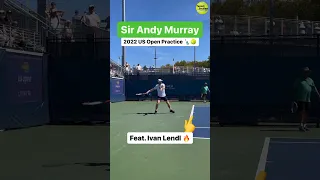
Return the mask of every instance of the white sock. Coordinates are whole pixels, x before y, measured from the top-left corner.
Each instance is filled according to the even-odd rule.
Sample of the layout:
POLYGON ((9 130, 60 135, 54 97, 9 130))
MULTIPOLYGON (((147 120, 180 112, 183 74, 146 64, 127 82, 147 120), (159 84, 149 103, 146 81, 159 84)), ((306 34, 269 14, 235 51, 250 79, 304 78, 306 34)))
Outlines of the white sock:
POLYGON ((304 124, 302 123, 299 125, 302 127, 304 127, 304 124))

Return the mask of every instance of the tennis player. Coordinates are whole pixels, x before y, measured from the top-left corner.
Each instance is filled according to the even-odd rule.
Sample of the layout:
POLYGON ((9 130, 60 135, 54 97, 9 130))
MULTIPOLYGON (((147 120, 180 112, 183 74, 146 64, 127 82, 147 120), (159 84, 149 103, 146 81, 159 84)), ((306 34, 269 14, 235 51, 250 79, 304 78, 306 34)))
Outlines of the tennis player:
POLYGON ((320 100, 320 96, 318 92, 313 80, 310 77, 311 71, 308 67, 304 67, 306 68, 303 68, 302 76, 295 81, 294 87, 295 95, 295 99, 298 105, 298 109, 300 121, 299 131, 310 131, 307 127, 307 125, 308 113, 310 109, 311 95, 312 92, 316 92, 320 100))
POLYGON ((205 83, 201 90, 201 98, 202 98, 204 103, 206 103, 206 101, 207 95, 210 91, 208 87, 207 83, 205 83))
POLYGON ((165 89, 165 84, 164 84, 162 79, 158 79, 158 84, 153 88, 147 91, 145 94, 149 94, 151 92, 155 90, 157 90, 157 92, 158 96, 156 105, 155 110, 155 114, 156 114, 158 110, 158 106, 159 106, 161 100, 165 101, 171 113, 175 113, 175 112, 171 107, 170 103, 167 98, 166 96, 165 89))

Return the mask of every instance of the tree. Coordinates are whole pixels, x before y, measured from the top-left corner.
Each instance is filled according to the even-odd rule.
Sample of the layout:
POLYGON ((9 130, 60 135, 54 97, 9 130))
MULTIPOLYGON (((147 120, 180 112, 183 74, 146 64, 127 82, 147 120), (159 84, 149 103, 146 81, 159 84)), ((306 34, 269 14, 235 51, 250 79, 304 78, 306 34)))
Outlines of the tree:
POLYGON ((159 68, 172 68, 172 65, 170 64, 165 64, 167 65, 163 65, 159 68))
POLYGON ((143 69, 144 71, 148 70, 147 66, 145 65, 144 64, 143 69))
MULTIPOLYGON (((188 67, 194 67, 192 66, 199 67, 210 68, 210 56, 207 56, 209 57, 205 60, 199 61, 186 61, 184 60, 176 61, 174 64, 174 66, 188 67)), ((167 64, 160 67, 163 68, 171 68, 173 67, 173 65, 169 64, 167 64)))

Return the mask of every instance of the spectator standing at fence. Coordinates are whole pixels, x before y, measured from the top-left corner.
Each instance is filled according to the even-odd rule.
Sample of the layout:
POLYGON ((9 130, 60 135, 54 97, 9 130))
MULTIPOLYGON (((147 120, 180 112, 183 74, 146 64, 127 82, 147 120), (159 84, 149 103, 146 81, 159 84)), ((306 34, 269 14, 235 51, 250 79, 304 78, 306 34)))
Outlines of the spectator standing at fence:
POLYGON ((6 12, 4 10, 0 10, 0 22, 1 24, 5 24, 5 22, 6 12))
POLYGON ((75 10, 75 13, 73 17, 72 18, 72 25, 76 28, 80 27, 81 25, 81 20, 82 16, 80 15, 78 10, 75 10))
POLYGON ((223 33, 224 29, 224 23, 221 17, 219 16, 218 15, 215 19, 214 24, 215 27, 214 27, 216 30, 217 34, 221 35, 223 33))
POLYGON ((137 64, 136 68, 137 72, 137 75, 141 75, 140 74, 142 70, 142 66, 141 68, 140 64, 137 64))
POLYGON ((7 25, 12 25, 13 20, 12 19, 12 12, 13 11, 10 10, 6 11, 6 14, 5 21, 7 25))
POLYGON ((112 64, 110 64, 110 76, 113 77, 114 75, 113 68, 112 64))
POLYGON ((86 25, 88 29, 87 34, 86 36, 88 41, 93 41, 94 37, 95 37, 95 33, 99 30, 100 21, 100 17, 95 13, 95 9, 94 5, 90 5, 88 10, 90 11, 84 15, 82 19, 82 22, 86 25))
POLYGON ((67 20, 64 27, 63 34, 66 41, 67 42, 72 42, 73 40, 73 32, 71 26, 71 21, 69 20, 67 20))
POLYGON ((100 22, 100 18, 95 12, 95 7, 94 5, 90 5, 88 9, 89 11, 89 12, 85 14, 82 20, 87 26, 92 27, 99 27, 100 22))
POLYGON ((126 61, 125 67, 126 73, 129 74, 130 70, 130 66, 126 61))
POLYGON ((300 35, 306 35, 306 27, 303 21, 299 24, 299 31, 300 35))
POLYGON ((8 46, 11 47, 17 47, 18 43, 19 43, 19 39, 21 39, 21 37, 19 37, 18 28, 18 22, 16 21, 14 21, 10 24, 12 24, 10 36, 11 36, 9 42, 8 46))
POLYGON ((60 21, 59 23, 60 19, 58 13, 58 11, 56 7, 56 3, 55 2, 51 2, 49 9, 46 12, 46 13, 49 19, 51 26, 53 29, 57 29, 59 25, 60 21))

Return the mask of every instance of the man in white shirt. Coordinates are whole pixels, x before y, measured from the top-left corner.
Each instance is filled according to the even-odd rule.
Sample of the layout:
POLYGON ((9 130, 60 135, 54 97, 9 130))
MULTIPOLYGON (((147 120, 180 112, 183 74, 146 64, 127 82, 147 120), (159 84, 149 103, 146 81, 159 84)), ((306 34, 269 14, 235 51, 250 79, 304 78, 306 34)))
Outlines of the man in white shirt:
POLYGON ((84 15, 81 21, 87 26, 87 41, 89 42, 93 42, 95 36, 100 35, 96 33, 100 32, 99 31, 100 23, 100 19, 98 15, 94 12, 94 8, 96 8, 92 5, 90 5, 89 8, 89 12, 84 15))
POLYGON ((126 61, 125 67, 126 73, 129 74, 130 70, 130 66, 126 61))
POLYGON ((155 90, 157 90, 157 94, 158 96, 156 105, 155 110, 155 114, 156 114, 158 110, 158 106, 159 106, 161 100, 165 101, 171 113, 175 113, 176 112, 172 109, 168 99, 167 99, 165 91, 165 84, 164 84, 162 79, 158 79, 158 84, 153 88, 147 91, 145 94, 149 94, 151 92, 155 90))
POLYGON ((142 66, 141 68, 140 64, 137 64, 136 68, 137 72, 137 75, 140 75, 141 70, 142 72, 142 66))
POLYGON ((90 5, 89 8, 89 12, 84 15, 82 19, 82 22, 86 25, 90 27, 99 27, 100 22, 100 18, 94 11, 94 7, 95 9, 94 5, 90 5))

